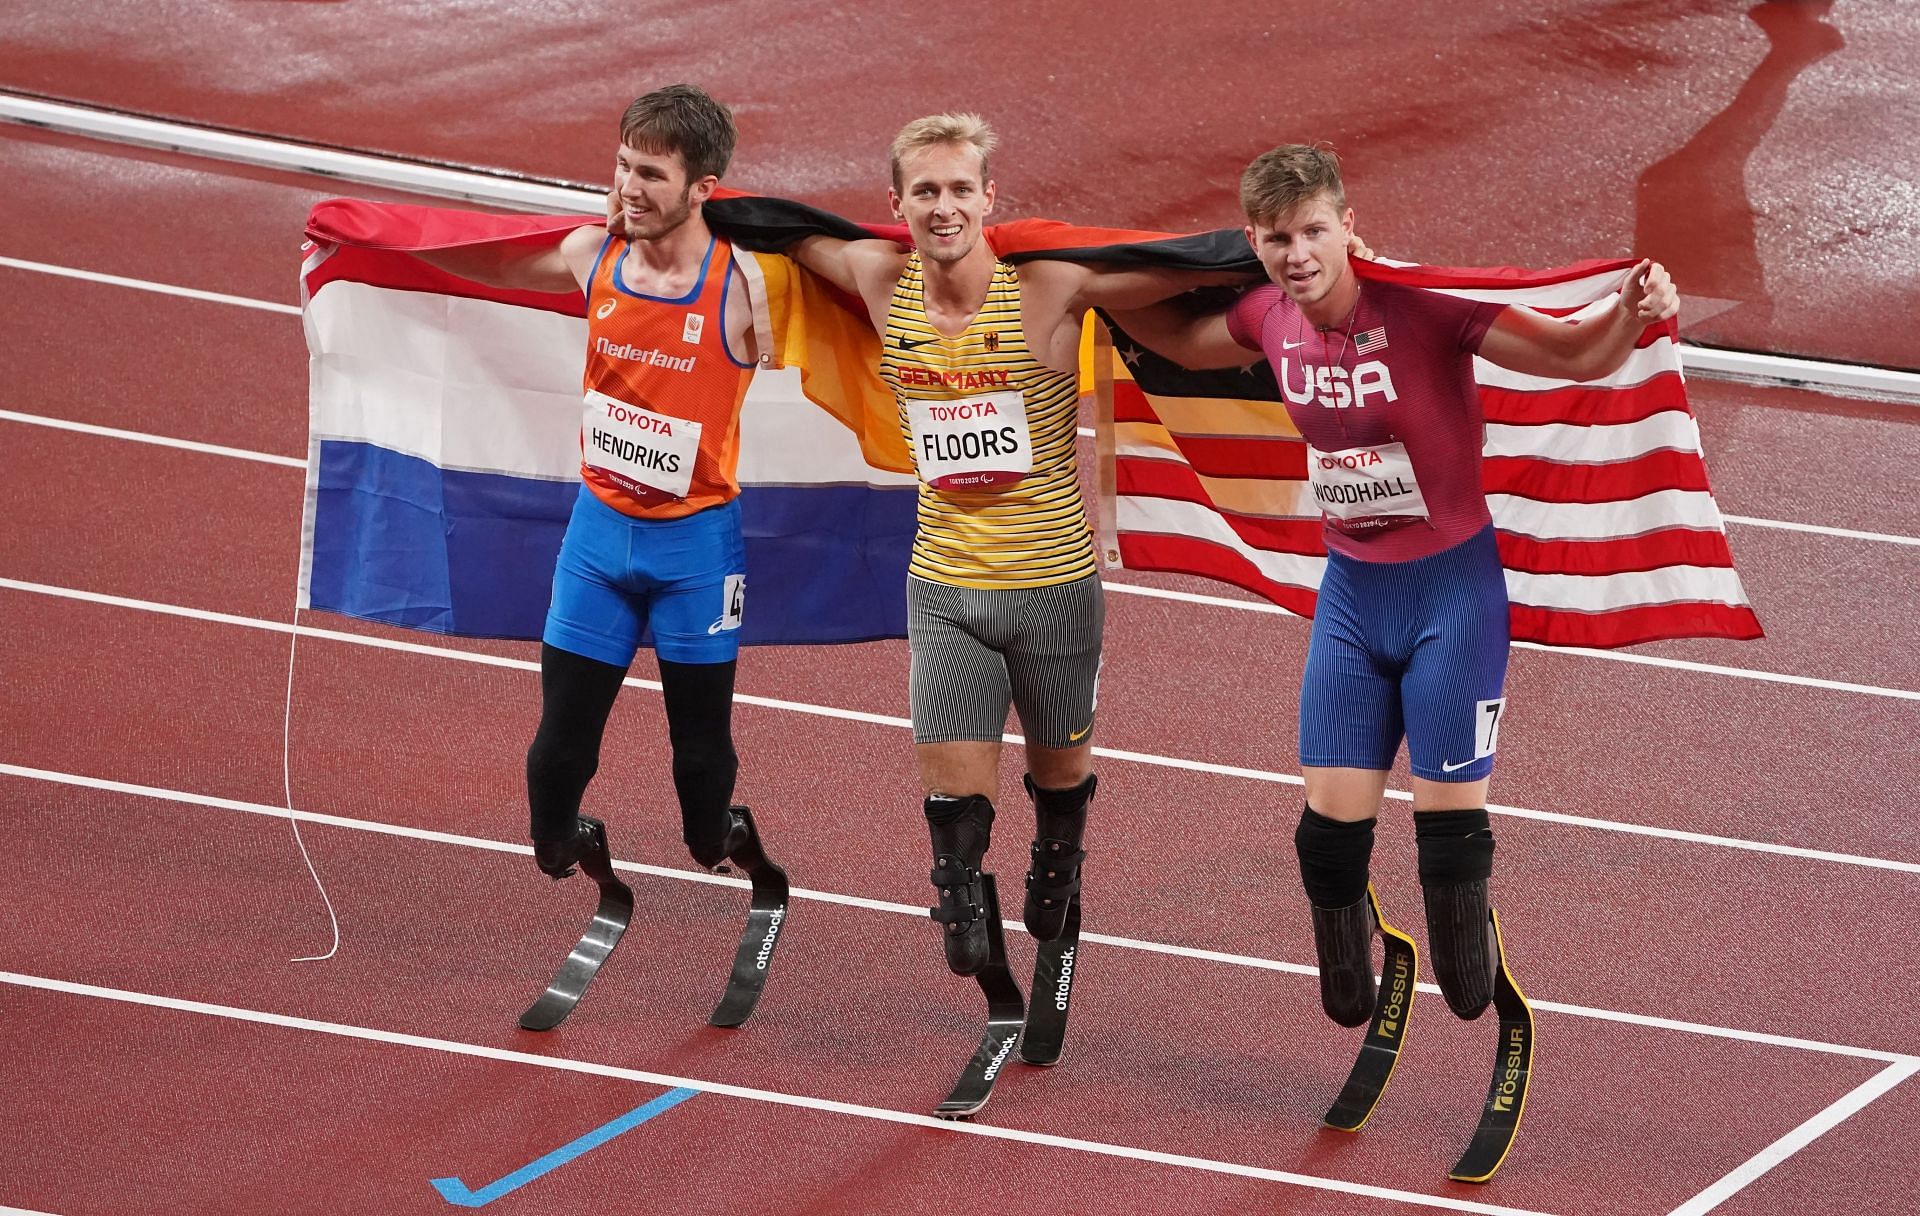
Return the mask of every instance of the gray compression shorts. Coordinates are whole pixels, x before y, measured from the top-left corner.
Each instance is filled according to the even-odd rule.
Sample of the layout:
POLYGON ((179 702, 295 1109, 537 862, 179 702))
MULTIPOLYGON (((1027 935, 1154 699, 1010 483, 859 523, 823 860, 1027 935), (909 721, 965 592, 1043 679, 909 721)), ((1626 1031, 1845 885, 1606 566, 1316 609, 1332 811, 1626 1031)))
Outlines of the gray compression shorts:
POLYGON ((1060 750, 1090 742, 1096 703, 1104 620, 1103 589, 1096 574, 1072 582, 1036 588, 984 589, 961 587, 908 576, 908 631, 911 651, 910 702, 916 743, 1000 740, 1010 704, 1017 712, 1028 742, 1060 750))

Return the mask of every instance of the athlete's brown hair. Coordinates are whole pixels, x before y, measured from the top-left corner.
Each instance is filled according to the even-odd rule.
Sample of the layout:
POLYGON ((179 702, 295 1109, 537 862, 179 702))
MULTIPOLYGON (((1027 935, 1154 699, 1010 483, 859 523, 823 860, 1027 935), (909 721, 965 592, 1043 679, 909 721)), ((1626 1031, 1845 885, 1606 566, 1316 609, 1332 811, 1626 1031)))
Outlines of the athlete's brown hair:
POLYGON ((1241 178, 1240 199, 1249 224, 1271 225, 1316 195, 1325 194, 1331 199, 1336 212, 1344 212, 1347 205, 1337 159, 1329 146, 1289 144, 1277 147, 1257 157, 1248 165, 1241 178))
POLYGON ((709 175, 722 176, 728 166, 736 144, 736 130, 730 111, 695 85, 677 84, 654 90, 634 100, 623 114, 620 129, 621 142, 634 150, 657 154, 678 154, 685 165, 690 183, 709 175))
POLYGON ((903 186, 902 171, 903 161, 908 155, 923 149, 944 144, 966 145, 975 149, 980 155, 982 183, 990 179, 987 160, 998 139, 987 123, 978 114, 949 112, 916 119, 901 129, 890 146, 890 165, 893 185, 896 192, 903 186))

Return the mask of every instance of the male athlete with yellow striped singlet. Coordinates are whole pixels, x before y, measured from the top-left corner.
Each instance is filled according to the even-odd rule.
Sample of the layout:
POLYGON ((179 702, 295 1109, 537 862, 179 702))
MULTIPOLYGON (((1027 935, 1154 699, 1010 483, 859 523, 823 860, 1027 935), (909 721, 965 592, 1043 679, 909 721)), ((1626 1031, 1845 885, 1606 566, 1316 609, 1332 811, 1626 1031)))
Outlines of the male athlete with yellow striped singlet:
POLYGON ((881 373, 894 392, 919 479, 918 524, 907 587, 911 710, 938 896, 931 916, 943 926, 947 963, 957 975, 976 975, 989 958, 989 933, 981 871, 995 813, 1001 741, 1011 703, 1026 735, 1027 789, 1036 807, 1036 831, 1023 911, 1027 929, 1042 942, 1060 940, 1080 884, 1083 830, 1096 783, 1090 757, 1105 608, 1077 474, 1077 376, 1082 320, 1089 307, 1140 307, 1221 277, 1158 269, 1103 270, 1063 261, 1000 262, 982 234, 996 191, 986 163, 996 140, 985 122, 972 114, 943 114, 909 122, 892 143, 890 204, 911 235, 912 251, 888 241, 811 236, 788 250, 796 260, 862 300, 883 343, 881 373))

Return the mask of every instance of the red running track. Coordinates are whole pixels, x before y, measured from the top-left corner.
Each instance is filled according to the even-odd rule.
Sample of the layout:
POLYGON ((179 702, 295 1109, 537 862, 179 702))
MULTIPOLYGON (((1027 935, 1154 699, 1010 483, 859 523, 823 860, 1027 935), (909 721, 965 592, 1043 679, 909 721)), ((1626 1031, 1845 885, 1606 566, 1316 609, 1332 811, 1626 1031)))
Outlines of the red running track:
MULTIPOLYGON (((1589 817, 1590 825, 1501 818, 1503 911, 1528 991, 1546 1004, 1625 1012, 1624 1024, 1552 1007, 1542 1012, 1542 1080, 1513 1160, 1487 1189, 1440 1182, 1481 1094, 1489 1026, 1456 1024, 1428 994, 1418 1046, 1373 1125, 1355 1140, 1313 1130, 1352 1044, 1313 1012, 1312 980, 1291 971, 1092 943, 1066 1067, 1008 1075, 982 1122, 1479 1203, 1558 1213, 1669 1212, 1887 1066, 1864 1053, 1913 1049, 1903 1003, 1919 979, 1901 914, 1920 858, 1910 819, 1914 700, 1523 651, 1513 664, 1516 719, 1496 796, 1511 806, 1589 817), (1903 871, 1607 831, 1612 821, 1904 863, 1903 871), (1646 1024, 1649 1017, 1808 1039, 1840 1050, 1808 1050, 1646 1024)), ((283 822, 243 812, 18 775, 0 776, 9 867, 0 969, 69 982, 910 1112, 926 1110, 977 1033, 970 988, 939 970, 930 928, 898 912, 802 901, 763 1012, 737 1035, 701 1028, 741 906, 736 893, 647 876, 634 936, 567 1029, 541 1040, 510 1025, 579 925, 585 892, 540 880, 523 858, 340 826, 305 828, 344 918, 343 954, 325 965, 283 961, 326 944, 326 925, 283 822)), ((440 1210, 432 1176, 484 1184, 655 1095, 660 1085, 1 984, 11 1105, 37 1114, 10 1127, 0 1202, 62 1212, 440 1210)), ((286 634, 69 598, 77 590, 281 624, 289 613, 300 502, 297 469, 0 420, 0 576, 35 588, 0 588, 0 763, 205 796, 276 805, 286 634)), ((501 1210, 920 1211, 967 1201, 996 1210, 1398 1212, 1412 1205, 706 1094, 498 1202, 501 1210)), ((291 317, 0 268, 4 409, 291 456, 303 447, 302 348, 291 317)), ((294 804, 308 811, 506 843, 520 839, 519 760, 538 692, 531 672, 354 644, 349 638, 432 641, 318 617, 305 623, 347 636, 300 641, 293 728, 294 804)), ((30 136, 0 138, 11 224, 0 254, 290 303, 293 233, 314 184, 30 136), (155 239, 134 240, 94 219, 98 182, 108 179, 155 239)), ((1296 965, 1311 956, 1285 841, 1298 789, 1276 780, 1107 760, 1089 931, 1296 965)), ((1101 741, 1116 749, 1286 774, 1304 626, 1235 609, 1114 595, 1101 741)), ((924 899, 910 767, 901 728, 746 703, 738 713, 747 795, 803 887, 912 906, 924 899)), ((1652 648, 1719 664, 1913 690, 1914 547, 1736 526, 1735 550, 1773 636, 1763 645, 1652 648)), ((1912 502, 1843 488, 1898 484, 1913 425, 1900 411, 1702 385, 1697 395, 1722 502, 1730 512, 1914 536, 1912 502)), ((1854 1114, 1715 1211, 1896 1211, 1905 1192, 1884 1148, 1920 1131, 1911 1082, 1854 1114)), ((621 856, 680 866, 653 694, 626 694, 592 806, 613 821, 621 856)), ((845 711, 903 714, 902 646, 753 652, 742 692, 845 711)), ((1412 892, 1403 818, 1381 851, 1383 890, 1412 892)), ((447 644, 447 652, 529 659, 531 646, 447 644)))

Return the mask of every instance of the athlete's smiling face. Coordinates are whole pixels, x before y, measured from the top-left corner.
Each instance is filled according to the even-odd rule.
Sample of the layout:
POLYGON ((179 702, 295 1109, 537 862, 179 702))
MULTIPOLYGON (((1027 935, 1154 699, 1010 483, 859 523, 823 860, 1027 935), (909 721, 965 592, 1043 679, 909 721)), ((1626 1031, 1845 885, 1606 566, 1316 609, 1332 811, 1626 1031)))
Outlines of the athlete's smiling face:
POLYGON ((982 154, 969 144, 943 143, 916 150, 902 159, 899 185, 889 193, 895 217, 907 223, 912 239, 924 259, 942 263, 957 263, 972 251, 981 238, 984 217, 993 210, 994 182, 984 179, 982 154))
POLYGON ((613 187, 620 204, 620 215, 629 239, 655 240, 665 236, 687 221, 695 205, 706 202, 718 180, 711 175, 690 183, 684 161, 678 152, 648 152, 623 144, 618 153, 613 187))
POLYGON ((1269 223, 1252 223, 1244 231, 1271 280, 1282 287, 1291 299, 1305 311, 1330 296, 1352 275, 1347 249, 1353 221, 1352 208, 1337 209, 1332 199, 1321 192, 1269 223))

